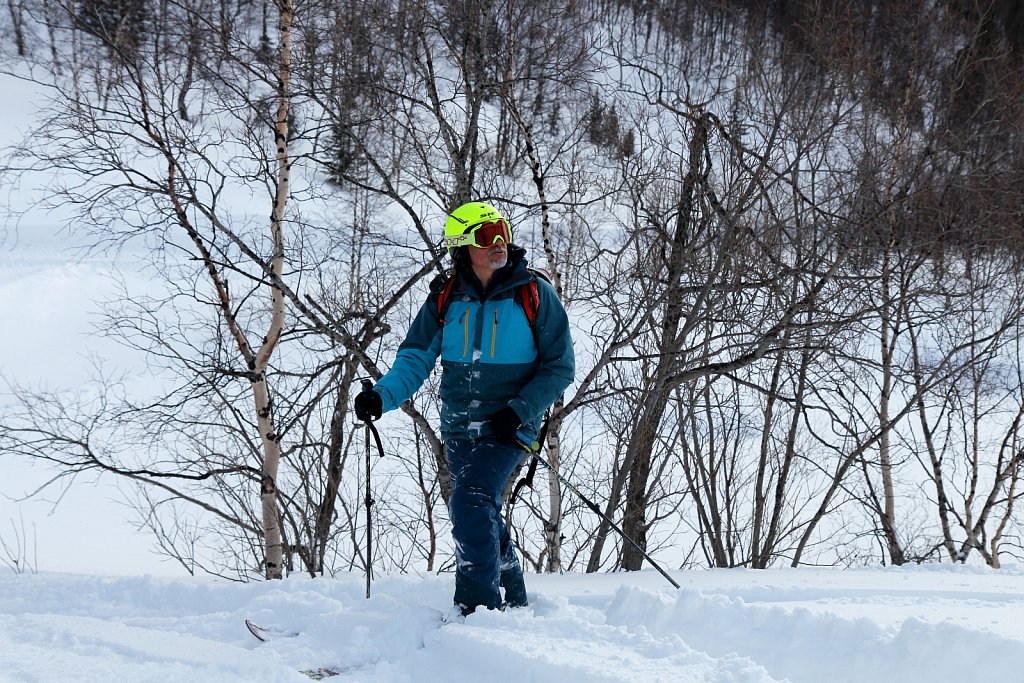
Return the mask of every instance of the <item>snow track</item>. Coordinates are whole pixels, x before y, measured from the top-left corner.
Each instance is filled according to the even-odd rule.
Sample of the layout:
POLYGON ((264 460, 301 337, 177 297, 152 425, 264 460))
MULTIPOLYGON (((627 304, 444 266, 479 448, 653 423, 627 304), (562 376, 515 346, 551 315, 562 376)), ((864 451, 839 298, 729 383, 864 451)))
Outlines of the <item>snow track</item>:
POLYGON ((451 577, 387 576, 374 583, 373 599, 365 601, 361 576, 239 585, 210 581, 52 574, 0 576, 0 683, 189 682, 245 683, 307 680, 298 670, 326 666, 343 672, 332 680, 364 683, 445 682, 619 683, 645 681, 725 683, 887 681, 938 683, 971 680, 1016 680, 1024 652, 1024 584, 1020 570, 948 569, 821 571, 816 570, 677 572, 683 590, 668 588, 657 574, 529 576, 531 605, 528 609, 476 613, 464 620, 443 625, 438 614, 450 603, 451 577), (244 618, 302 632, 298 636, 259 643, 245 630, 244 618))

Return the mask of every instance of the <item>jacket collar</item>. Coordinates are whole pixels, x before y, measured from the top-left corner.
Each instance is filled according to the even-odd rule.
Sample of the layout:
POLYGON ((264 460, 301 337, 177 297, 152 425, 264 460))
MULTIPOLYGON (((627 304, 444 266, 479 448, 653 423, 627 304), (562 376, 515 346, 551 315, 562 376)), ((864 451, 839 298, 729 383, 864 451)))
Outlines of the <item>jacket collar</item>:
POLYGON ((492 276, 485 291, 479 279, 468 264, 468 260, 463 262, 458 266, 457 271, 461 277, 463 282, 471 286, 481 300, 494 293, 515 286, 526 278, 528 262, 526 258, 526 249, 511 243, 508 248, 508 262, 492 276))

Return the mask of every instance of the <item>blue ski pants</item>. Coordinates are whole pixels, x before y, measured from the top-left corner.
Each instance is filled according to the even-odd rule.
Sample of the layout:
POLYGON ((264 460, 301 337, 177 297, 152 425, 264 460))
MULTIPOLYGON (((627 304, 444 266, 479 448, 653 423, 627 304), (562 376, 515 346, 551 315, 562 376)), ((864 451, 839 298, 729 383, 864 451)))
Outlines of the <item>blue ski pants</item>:
POLYGON ((507 528, 501 515, 502 495, 506 482, 523 455, 520 447, 500 442, 491 436, 478 439, 451 439, 446 442, 446 451, 452 483, 452 492, 449 502, 449 512, 456 555, 456 586, 454 600, 466 614, 481 606, 491 609, 501 609, 503 604, 500 588, 505 588, 504 604, 515 607, 528 605, 522 570, 507 528))

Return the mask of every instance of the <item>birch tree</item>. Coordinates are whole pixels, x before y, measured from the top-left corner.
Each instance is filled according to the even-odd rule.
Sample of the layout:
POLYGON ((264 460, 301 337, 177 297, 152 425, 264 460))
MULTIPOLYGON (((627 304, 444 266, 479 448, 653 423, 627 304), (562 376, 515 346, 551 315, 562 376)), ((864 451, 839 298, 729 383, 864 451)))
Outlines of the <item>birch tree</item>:
MULTIPOLYGON (((149 234, 175 247, 184 244, 205 278, 203 288, 211 294, 195 297, 216 312, 218 333, 231 340, 236 356, 221 358, 229 367, 209 369, 215 374, 242 379, 249 384, 251 423, 258 437, 261 563, 265 578, 282 578, 284 571, 278 477, 282 443, 268 370, 285 328, 285 299, 279 283, 285 269, 290 171, 289 130, 291 92, 292 6, 289 0, 278 3, 277 50, 264 73, 230 57, 218 77, 247 73, 250 85, 265 86, 270 144, 253 159, 264 159, 268 207, 263 249, 250 243, 219 201, 221 193, 234 181, 230 153, 220 159, 209 151, 247 143, 248 130, 239 137, 208 124, 228 107, 233 89, 195 89, 187 99, 197 102, 200 115, 193 121, 180 115, 178 92, 191 90, 188 73, 191 67, 172 38, 178 29, 198 19, 188 10, 153 27, 153 35, 136 35, 128 42, 100 27, 90 33, 111 58, 80 62, 66 84, 60 72, 49 73, 55 107, 18 153, 33 168, 54 168, 66 174, 51 200, 78 208, 82 229, 95 228, 95 248, 126 242, 136 234, 149 234), (230 287, 229 278, 233 275, 252 284, 230 287)), ((77 456, 82 464, 126 475, 131 470, 105 461, 85 444, 77 456)), ((161 479, 178 479, 182 473, 151 468, 134 474, 135 479, 160 486, 161 479)), ((249 47, 242 42, 233 46, 237 58, 249 47)), ((25 431, 7 430, 6 435, 15 439, 25 431)), ((171 493, 187 501, 190 497, 172 489, 171 493)), ((215 79, 206 86, 222 85, 228 81, 215 79)), ((84 50, 74 56, 82 60, 91 54, 84 50)), ((204 476, 196 471, 184 478, 204 476)), ((75 32, 75 21, 66 30, 75 32)))

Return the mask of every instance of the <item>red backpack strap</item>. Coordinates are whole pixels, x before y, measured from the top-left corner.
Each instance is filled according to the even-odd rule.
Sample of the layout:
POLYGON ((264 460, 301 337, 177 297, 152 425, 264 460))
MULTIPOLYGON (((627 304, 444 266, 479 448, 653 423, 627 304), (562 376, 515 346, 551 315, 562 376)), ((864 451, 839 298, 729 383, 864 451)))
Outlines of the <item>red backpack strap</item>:
POLYGON ((531 328, 535 326, 540 305, 540 298, 539 291, 536 279, 532 279, 527 283, 520 286, 520 301, 531 328))
POLYGON ((439 320, 442 324, 446 324, 445 316, 451 301, 451 295, 456 279, 455 277, 451 277, 441 291, 438 296, 436 312, 439 320))
POLYGON ((446 323, 445 316, 450 305, 451 301, 451 297, 457 278, 453 272, 449 272, 438 276, 430 283, 430 296, 428 300, 431 302, 431 308, 437 319, 442 325, 446 323))

